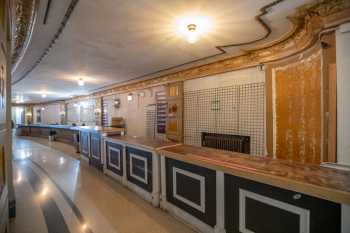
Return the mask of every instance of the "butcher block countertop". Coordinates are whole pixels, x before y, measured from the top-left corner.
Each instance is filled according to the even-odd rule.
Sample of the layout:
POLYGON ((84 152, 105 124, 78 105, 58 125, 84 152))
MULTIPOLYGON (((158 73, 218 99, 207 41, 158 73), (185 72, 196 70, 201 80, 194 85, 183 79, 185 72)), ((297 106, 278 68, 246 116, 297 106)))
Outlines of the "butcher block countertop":
POLYGON ((338 169, 322 167, 317 165, 305 164, 270 158, 243 154, 187 145, 178 145, 170 147, 163 148, 158 151, 161 155, 186 162, 216 170, 219 170, 232 175, 256 181, 278 187, 339 203, 350 205, 350 171, 338 170, 338 169))
POLYGON ((126 136, 119 136, 115 135, 117 136, 108 136, 109 139, 116 140, 120 142, 132 145, 143 147, 150 150, 157 150, 169 147, 172 146, 179 145, 181 144, 169 141, 156 139, 152 139, 144 137, 126 136))

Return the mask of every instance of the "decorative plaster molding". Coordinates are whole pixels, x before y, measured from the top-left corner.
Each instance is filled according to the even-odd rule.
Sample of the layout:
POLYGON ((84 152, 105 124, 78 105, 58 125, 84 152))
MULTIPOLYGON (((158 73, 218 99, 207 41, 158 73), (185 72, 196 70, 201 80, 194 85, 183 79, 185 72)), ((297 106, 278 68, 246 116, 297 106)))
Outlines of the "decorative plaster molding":
POLYGON ((14 4, 14 16, 13 20, 14 28, 12 34, 12 39, 13 37, 12 44, 12 70, 14 70, 20 61, 23 56, 30 41, 34 25, 36 20, 37 12, 38 0, 16 0, 14 4))
MULTIPOLYGON (((94 98, 148 88, 175 82, 187 80, 251 67, 280 60, 297 54, 302 52, 309 48, 319 40, 319 36, 322 31, 338 26, 339 24, 350 20, 350 0, 316 0, 314 3, 305 5, 299 8, 296 14, 287 18, 293 23, 293 30, 284 37, 272 43, 262 46, 247 50, 243 55, 228 58, 203 65, 152 78, 150 77, 144 77, 138 80, 134 80, 115 85, 105 90, 97 90, 89 95, 75 97, 65 102, 73 102, 87 99, 94 98)), ((268 9, 284 0, 275 1, 261 10, 260 14, 257 16, 257 20, 267 13, 268 9)), ((264 26, 264 20, 259 22, 264 26)), ((267 30, 265 37, 269 35, 267 30)), ((268 27, 264 28, 268 30, 268 27)), ((259 38, 262 40, 265 38, 259 38)), ((235 46, 234 44, 229 46, 235 46)))
MULTIPOLYGON (((207 76, 255 66, 266 63, 272 62, 289 57, 302 52, 316 43, 319 35, 323 30, 336 26, 341 22, 350 20, 350 0, 325 0, 323 1, 317 1, 312 4, 306 5, 298 9, 297 13, 289 18, 294 26, 293 32, 286 38, 276 43, 263 47, 247 50, 245 54, 238 56, 191 68, 170 74, 150 79, 138 80, 130 82, 119 84, 106 90, 98 91, 90 94, 95 97, 109 95, 116 93, 128 92, 134 90, 142 89, 174 82, 203 77, 207 76)), ((78 97, 73 99, 82 99, 78 97)))
POLYGON ((71 2, 64 16, 59 28, 51 41, 48 47, 46 48, 42 54, 35 62, 20 78, 15 81, 10 84, 13 85, 19 82, 24 79, 27 75, 39 65, 43 59, 49 52, 61 34, 67 23, 76 5, 79 1, 80 0, 71 0, 71 2))
MULTIPOLYGON (((248 41, 235 44, 228 44, 214 47, 220 52, 215 54, 208 56, 182 64, 162 70, 151 73, 154 74, 158 74, 165 71, 174 69, 182 66, 188 64, 194 63, 198 61, 202 61, 211 58, 224 54, 226 54, 225 48, 234 47, 252 44, 259 42, 269 37, 272 31, 272 30, 262 17, 269 13, 268 12, 271 8, 282 2, 287 0, 276 0, 271 3, 260 8, 259 13, 255 18, 255 19, 264 30, 265 31, 264 35, 258 38, 251 41, 248 41)), ((39 65, 42 60, 48 53, 62 31, 65 25, 69 18, 69 17, 78 1, 79 0, 72 0, 72 1, 66 13, 60 28, 58 30, 52 41, 48 47, 43 53, 41 57, 33 64, 34 65, 18 79, 12 83, 12 85, 16 84, 22 80, 33 70, 39 65)), ((16 28, 23 29, 23 35, 24 33, 28 34, 28 30, 26 32, 24 25, 29 19, 26 21, 21 21, 16 24, 16 28)), ((17 8, 22 9, 23 7, 24 0, 20 0, 16 6, 17 8)), ((20 11, 17 18, 20 18, 24 11, 20 11)), ((13 72, 15 69, 19 62, 16 62, 16 66, 13 66, 13 72)), ((24 39, 28 40, 30 38, 29 34, 24 39)), ((31 20, 31 25, 33 25, 35 20, 31 20)), ((145 76, 149 76, 152 74, 146 74, 145 76)), ((32 0, 32 2, 37 1, 38 3, 38 0, 32 0)), ((22 46, 25 42, 21 42, 22 46)), ((47 15, 45 13, 45 20, 47 15)), ((18 56, 16 54, 16 59, 18 56)), ((23 56, 23 52, 21 56, 23 56)), ((138 77, 138 79, 142 77, 138 77)))

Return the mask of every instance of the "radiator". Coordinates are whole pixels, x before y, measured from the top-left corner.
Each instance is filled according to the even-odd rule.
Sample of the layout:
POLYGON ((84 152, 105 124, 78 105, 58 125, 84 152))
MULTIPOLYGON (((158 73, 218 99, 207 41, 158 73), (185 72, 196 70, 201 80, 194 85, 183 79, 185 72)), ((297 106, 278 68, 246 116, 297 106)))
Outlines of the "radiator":
POLYGON ((202 132, 201 138, 201 142, 203 147, 207 147, 219 149, 224 150, 249 154, 250 152, 250 137, 248 136, 234 135, 222 134, 212 133, 202 132))

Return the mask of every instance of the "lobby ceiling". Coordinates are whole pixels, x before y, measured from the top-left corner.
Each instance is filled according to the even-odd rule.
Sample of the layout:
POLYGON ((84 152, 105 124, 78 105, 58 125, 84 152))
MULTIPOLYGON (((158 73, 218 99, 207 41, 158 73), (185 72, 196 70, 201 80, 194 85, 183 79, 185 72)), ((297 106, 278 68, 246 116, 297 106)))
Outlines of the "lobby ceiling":
POLYGON ((283 1, 261 0, 252 0, 238 1, 232 0, 204 1, 139 0, 135 1, 113 0, 98 1, 94 0, 68 0, 52 1, 48 8, 48 0, 39 1, 31 39, 24 54, 14 68, 12 82, 13 102, 44 102, 53 100, 66 99, 72 96, 87 94, 114 84, 137 79, 154 77, 217 60, 242 54, 247 49, 267 44, 282 38, 292 31, 292 23, 286 18, 301 6, 312 0, 287 0, 283 1), (210 23, 210 27, 206 33, 200 36, 197 42, 193 44, 189 43, 178 30, 178 21, 192 15, 207 18, 210 23), (86 82, 84 86, 77 85, 80 77, 86 82), (260 13, 260 18, 267 27, 257 20, 260 13), (42 93, 47 94, 46 98, 42 98, 42 93), (56 35, 55 43, 50 46, 56 35))

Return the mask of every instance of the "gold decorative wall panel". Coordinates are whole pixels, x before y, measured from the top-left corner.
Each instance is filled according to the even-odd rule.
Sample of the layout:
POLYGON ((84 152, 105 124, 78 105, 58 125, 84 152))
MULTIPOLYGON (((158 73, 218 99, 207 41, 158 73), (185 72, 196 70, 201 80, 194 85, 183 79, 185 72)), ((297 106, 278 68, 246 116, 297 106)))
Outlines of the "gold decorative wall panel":
POLYGON ((309 57, 303 59, 296 62, 292 63, 273 69, 272 74, 273 107, 274 129, 274 154, 277 158, 290 160, 309 163, 320 163, 321 159, 321 129, 322 125, 321 108, 321 53, 317 52, 309 57))
POLYGON ((175 141, 182 142, 183 140, 183 82, 179 82, 167 85, 167 103, 168 101, 167 109, 167 113, 166 132, 167 138, 175 141))

